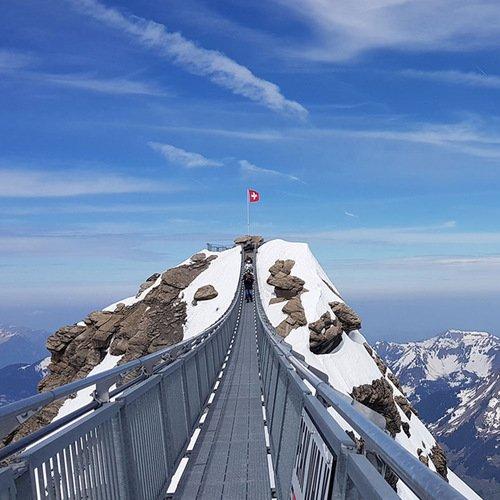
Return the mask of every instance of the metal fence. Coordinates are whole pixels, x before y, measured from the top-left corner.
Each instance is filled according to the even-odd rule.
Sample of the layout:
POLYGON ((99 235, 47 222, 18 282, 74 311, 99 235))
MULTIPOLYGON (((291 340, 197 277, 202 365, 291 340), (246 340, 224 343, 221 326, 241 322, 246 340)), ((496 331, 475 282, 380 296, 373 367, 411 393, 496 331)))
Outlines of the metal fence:
POLYGON ((387 499, 400 498, 382 476, 387 466, 421 499, 461 499, 465 498, 434 472, 428 468, 381 429, 385 424, 383 417, 336 390, 328 384, 326 375, 307 365, 301 355, 293 351, 291 346, 276 334, 265 313, 256 286, 257 320, 257 335, 261 376, 278 498, 315 499, 320 500, 333 498, 350 499, 387 499), (358 453, 356 446, 338 422, 343 420, 364 440, 367 455, 358 453), (332 417, 332 411, 342 419, 332 417))
MULTIPOLYGON (((184 454, 218 377, 232 337, 236 330, 241 312, 241 290, 239 289, 230 308, 221 321, 189 343, 191 348, 177 359, 145 379, 132 385, 113 401, 107 402, 24 451, 11 466, 0 470, 0 499, 128 499, 132 500, 164 498, 169 483, 184 454)), ((3 408, 3 419, 11 418, 24 408, 34 406, 32 401, 17 404, 16 408, 3 408)), ((88 386, 83 379, 80 384, 88 386)))

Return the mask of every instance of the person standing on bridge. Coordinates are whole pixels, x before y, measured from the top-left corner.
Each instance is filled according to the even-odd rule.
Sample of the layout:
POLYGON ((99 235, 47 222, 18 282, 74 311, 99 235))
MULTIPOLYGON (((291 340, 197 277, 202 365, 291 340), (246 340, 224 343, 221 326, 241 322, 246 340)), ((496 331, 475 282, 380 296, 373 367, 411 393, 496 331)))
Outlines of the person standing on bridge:
POLYGON ((253 302, 253 298, 252 289, 253 291, 254 278, 253 273, 249 270, 244 273, 243 280, 243 282, 245 290, 245 299, 247 303, 249 302, 253 302))

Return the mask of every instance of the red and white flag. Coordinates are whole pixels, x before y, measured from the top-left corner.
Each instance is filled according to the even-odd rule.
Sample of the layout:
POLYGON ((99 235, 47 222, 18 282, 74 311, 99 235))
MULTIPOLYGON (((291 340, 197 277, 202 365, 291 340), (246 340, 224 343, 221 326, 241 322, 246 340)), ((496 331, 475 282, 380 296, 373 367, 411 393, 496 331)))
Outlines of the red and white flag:
POLYGON ((260 193, 252 189, 248 189, 248 199, 250 203, 252 203, 260 201, 260 193))

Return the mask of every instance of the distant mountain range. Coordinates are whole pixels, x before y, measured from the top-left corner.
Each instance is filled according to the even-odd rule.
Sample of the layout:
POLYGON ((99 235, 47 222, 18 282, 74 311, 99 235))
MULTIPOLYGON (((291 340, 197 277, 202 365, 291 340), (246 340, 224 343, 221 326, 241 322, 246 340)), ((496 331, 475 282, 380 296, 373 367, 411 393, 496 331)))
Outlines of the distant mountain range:
POLYGON ((441 335, 419 342, 398 343, 381 341, 376 344, 376 350, 400 380, 407 395, 431 430, 445 447, 451 468, 485 498, 500 498, 500 457, 498 446, 500 431, 500 340, 497 336, 484 332, 471 332, 450 330, 441 335))
POLYGON ((47 367, 50 361, 49 357, 40 361, 30 364, 17 363, 0 368, 0 406, 28 397, 36 393, 38 382, 47 374, 47 367))
MULTIPOLYGON (((23 327, 9 326, 0 324, 0 368, 13 364, 19 363, 30 364, 46 357, 50 353, 45 349, 45 344, 49 333, 43 330, 35 330, 23 327)), ((0 378, 0 390, 2 383, 0 378)))

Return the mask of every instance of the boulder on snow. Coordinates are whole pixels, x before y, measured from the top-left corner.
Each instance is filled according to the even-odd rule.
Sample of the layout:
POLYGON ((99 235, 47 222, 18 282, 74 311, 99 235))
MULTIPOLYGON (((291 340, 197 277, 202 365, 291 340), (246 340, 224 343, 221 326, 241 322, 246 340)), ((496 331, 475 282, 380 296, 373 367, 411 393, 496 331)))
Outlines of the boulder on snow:
POLYGON ((281 272, 287 275, 289 275, 290 274, 292 269, 295 264, 295 261, 291 259, 286 259, 288 260, 277 260, 269 269, 269 271, 273 276, 281 272))
POLYGON ((190 260, 193 262, 201 262, 205 260, 206 259, 206 255, 203 253, 197 253, 192 256, 191 256, 190 260))
POLYGON ((330 302, 329 304, 336 317, 337 317, 342 325, 342 329, 347 333, 351 331, 356 330, 361 328, 361 319, 354 310, 342 302, 330 302))
POLYGON ((371 384, 364 384, 353 388, 351 395, 355 400, 363 404, 384 416, 386 423, 386 428, 393 438, 394 436, 401 431, 401 418, 397 409, 393 396, 392 388, 385 378, 375 379, 371 384))
POLYGON ((316 321, 309 324, 309 329, 318 334, 322 333, 334 323, 334 321, 331 317, 330 313, 327 311, 316 321))
POLYGON ((305 312, 301 302, 300 297, 294 297, 287 301, 281 311, 287 315, 287 316, 276 328, 277 333, 282 337, 286 337, 290 332, 292 330, 307 324, 307 320, 305 316, 305 312))
POLYGON ((436 443, 431 449, 430 459, 433 463, 435 467, 437 472, 448 482, 447 473, 448 473, 447 464, 447 460, 444 452, 440 445, 436 443))
POLYGON ((201 301, 210 300, 218 296, 218 293, 215 288, 211 285, 206 285, 201 287, 195 292, 194 296, 194 300, 197 301, 201 301))
POLYGON ((342 342, 342 329, 339 323, 330 325, 323 333, 317 333, 313 330, 310 330, 309 343, 310 350, 315 354, 327 354, 332 352, 342 342))
POLYGON ((292 259, 282 260, 278 259, 269 269, 270 275, 267 280, 267 284, 274 286, 276 298, 281 298, 290 299, 298 295, 304 291, 304 286, 305 282, 301 279, 290 274, 295 263, 292 259))

